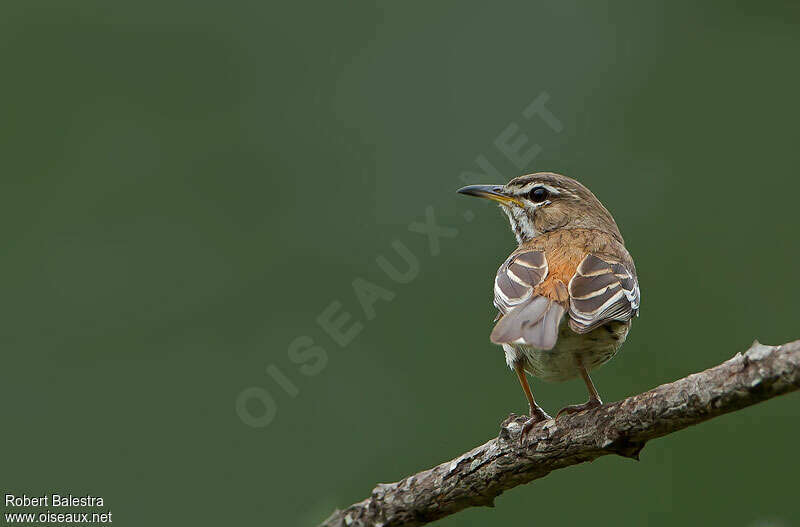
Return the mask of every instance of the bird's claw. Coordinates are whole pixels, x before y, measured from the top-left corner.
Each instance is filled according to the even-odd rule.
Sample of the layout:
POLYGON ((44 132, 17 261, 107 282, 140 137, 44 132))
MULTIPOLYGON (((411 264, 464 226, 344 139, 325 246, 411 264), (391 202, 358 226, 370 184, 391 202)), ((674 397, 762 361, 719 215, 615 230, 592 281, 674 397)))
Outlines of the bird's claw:
POLYGON ((591 399, 585 403, 568 406, 560 410, 557 414, 555 419, 558 421, 559 417, 563 415, 568 415, 578 413, 590 409, 600 407, 603 403, 598 399, 591 399))
POLYGON ((531 410, 529 419, 525 421, 521 429, 519 441, 521 446, 523 445, 527 434, 537 423, 551 419, 553 418, 537 406, 537 407, 531 410))

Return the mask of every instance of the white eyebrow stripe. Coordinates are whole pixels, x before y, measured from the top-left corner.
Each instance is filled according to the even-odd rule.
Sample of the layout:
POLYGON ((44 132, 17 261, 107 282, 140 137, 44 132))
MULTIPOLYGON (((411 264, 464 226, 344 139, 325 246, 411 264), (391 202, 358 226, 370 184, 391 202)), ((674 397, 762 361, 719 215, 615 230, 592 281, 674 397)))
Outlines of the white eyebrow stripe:
MULTIPOLYGON (((560 195, 566 192, 544 183, 536 182, 532 182, 519 189, 515 194, 526 194, 530 193, 533 189, 538 187, 546 189, 550 194, 556 195, 560 195)), ((567 194, 572 195, 572 192, 566 191, 567 194)))

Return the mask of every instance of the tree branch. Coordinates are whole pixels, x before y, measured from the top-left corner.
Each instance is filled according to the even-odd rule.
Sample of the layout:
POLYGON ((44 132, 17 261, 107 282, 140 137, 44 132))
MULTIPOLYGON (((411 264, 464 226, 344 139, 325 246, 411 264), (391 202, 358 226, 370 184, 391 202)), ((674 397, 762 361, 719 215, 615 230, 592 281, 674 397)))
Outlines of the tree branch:
POLYGON ((554 470, 593 460, 604 455, 615 454, 636 459, 647 441, 792 391, 800 389, 800 340, 776 347, 762 345, 756 341, 745 354, 740 353, 720 365, 632 397, 591 410, 538 424, 529 433, 524 445, 519 442, 520 428, 526 418, 512 414, 502 423, 499 436, 450 461, 389 484, 378 484, 370 497, 343 510, 336 510, 321 527, 402 526, 419 526, 472 506, 493 506, 494 498, 506 490, 545 476, 554 470))

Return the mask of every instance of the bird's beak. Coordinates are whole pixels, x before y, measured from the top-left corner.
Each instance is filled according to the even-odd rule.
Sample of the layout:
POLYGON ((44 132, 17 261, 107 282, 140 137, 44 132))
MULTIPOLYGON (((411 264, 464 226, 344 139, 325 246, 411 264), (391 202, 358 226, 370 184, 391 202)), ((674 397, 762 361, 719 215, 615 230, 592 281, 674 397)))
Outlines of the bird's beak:
POLYGON ((523 203, 515 197, 512 197, 505 194, 502 186, 498 185, 469 185, 458 190, 457 192, 462 194, 490 199, 498 202, 502 204, 506 204, 513 203, 520 207, 524 207, 523 203))

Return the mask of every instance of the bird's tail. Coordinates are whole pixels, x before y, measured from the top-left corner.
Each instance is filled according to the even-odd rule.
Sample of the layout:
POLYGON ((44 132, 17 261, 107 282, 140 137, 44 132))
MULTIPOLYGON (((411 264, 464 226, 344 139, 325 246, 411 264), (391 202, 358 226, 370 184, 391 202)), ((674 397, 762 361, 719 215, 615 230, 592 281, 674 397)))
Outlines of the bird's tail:
POLYGON ((490 337, 492 342, 498 344, 525 344, 537 349, 546 350, 552 349, 555 345, 558 337, 559 327, 566 310, 559 303, 541 296, 536 296, 528 302, 514 308, 504 315, 495 326, 490 337))

